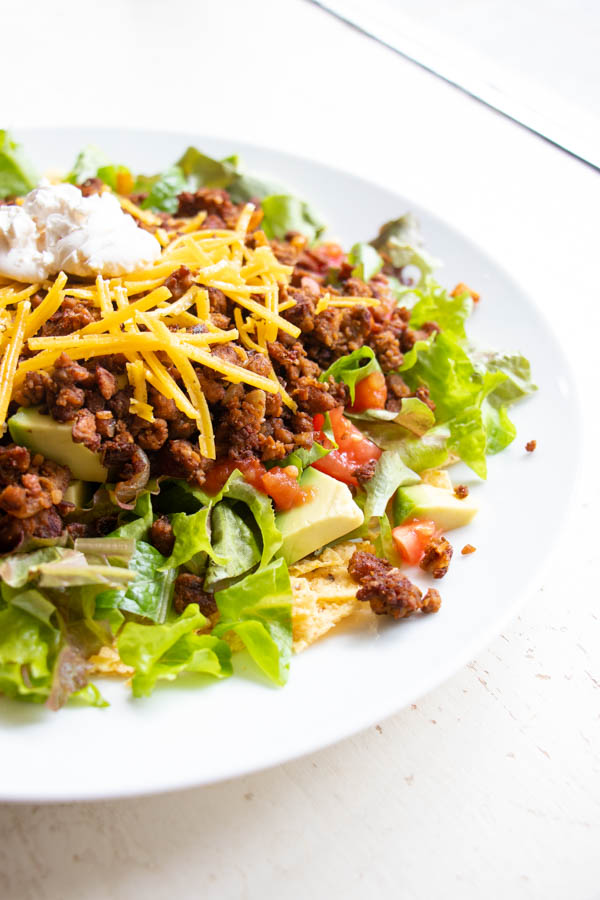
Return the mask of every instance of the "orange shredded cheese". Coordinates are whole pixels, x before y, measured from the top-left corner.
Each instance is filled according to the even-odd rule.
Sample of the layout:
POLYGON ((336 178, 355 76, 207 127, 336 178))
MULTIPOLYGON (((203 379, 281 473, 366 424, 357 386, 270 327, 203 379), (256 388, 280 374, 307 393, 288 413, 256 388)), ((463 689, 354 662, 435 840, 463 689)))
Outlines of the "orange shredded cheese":
MULTIPOLYGON (((288 286, 294 268, 281 263, 261 232, 253 232, 253 241, 246 241, 255 209, 251 202, 243 207, 234 228, 204 229, 205 211, 187 219, 167 219, 140 208, 127 197, 119 196, 120 207, 154 233, 163 250, 155 263, 117 278, 72 282, 61 272, 55 280, 24 287, 0 277, 0 424, 2 428, 14 389, 32 372, 50 370, 63 351, 76 361, 112 354, 125 355, 127 379, 131 389, 130 411, 150 424, 156 418, 148 394, 148 384, 175 402, 178 409, 198 425, 200 453, 209 458, 215 458, 215 439, 209 407, 194 366, 201 365, 218 373, 232 383, 242 383, 269 393, 279 393, 286 406, 294 411, 297 407, 272 370, 268 378, 257 374, 245 366, 249 351, 268 356, 267 345, 281 331, 296 339, 301 330, 281 315, 296 304, 290 297, 280 303, 280 288, 288 286), (99 310, 100 318, 67 335, 39 335, 40 329, 58 311, 66 295, 99 310), (221 290, 233 307, 234 328, 220 329, 211 319, 209 290, 221 290), (164 282, 182 266, 190 271, 193 285, 176 300, 164 282), (211 352, 211 346, 231 342, 240 363, 233 363, 211 352), (30 298, 40 289, 47 293, 34 310, 30 298), (30 355, 18 362, 25 343, 30 355), (172 378, 173 367, 179 371, 182 380, 172 378)), ((327 295, 318 302, 317 313, 331 306, 378 305, 373 298, 347 298, 327 295)))
POLYGON ((31 307, 31 302, 27 299, 20 303, 15 316, 12 334, 0 366, 0 431, 4 434, 7 410, 12 396, 13 383, 19 357, 22 349, 26 331, 27 323, 31 307))

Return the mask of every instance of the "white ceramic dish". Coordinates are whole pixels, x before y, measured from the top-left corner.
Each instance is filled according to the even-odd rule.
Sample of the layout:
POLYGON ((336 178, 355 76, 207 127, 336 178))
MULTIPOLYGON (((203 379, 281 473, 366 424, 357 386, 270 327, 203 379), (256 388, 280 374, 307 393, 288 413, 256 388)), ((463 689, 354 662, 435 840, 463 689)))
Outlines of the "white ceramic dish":
POLYGON ((578 416, 574 385, 561 350, 533 302, 524 296, 507 271, 483 250, 415 203, 351 175, 271 150, 193 135, 74 129, 24 132, 20 136, 40 168, 68 167, 78 149, 90 141, 102 146, 111 157, 141 171, 154 172, 176 159, 190 142, 217 156, 239 152, 249 170, 270 174, 315 203, 346 246, 359 239, 369 239, 382 222, 411 209, 420 217, 429 249, 446 263, 439 277, 448 287, 462 280, 479 290, 483 298, 471 321, 470 332, 481 341, 498 348, 523 350, 531 359, 540 392, 511 411, 519 433, 509 450, 490 460, 488 483, 480 484, 466 469, 460 474, 480 503, 482 510, 472 525, 451 534, 456 556, 447 577, 439 585, 444 601, 439 615, 390 624, 379 622, 369 629, 348 625, 294 659, 289 683, 284 690, 269 687, 242 658, 238 663, 239 676, 218 684, 187 681, 161 688, 148 700, 132 700, 124 682, 105 682, 101 689, 111 704, 108 709, 66 708, 56 715, 36 706, 0 700, 0 800, 42 802, 104 798, 157 792, 209 783, 280 763, 345 737, 400 709, 447 678, 498 632, 537 580, 572 493, 577 465, 564 465, 555 429, 571 434, 570 447, 577 446, 578 416), (467 541, 478 548, 474 555, 461 558, 460 549, 467 541), (538 451, 528 455, 523 446, 531 438, 538 440, 538 451), (561 491, 552 490, 557 470, 561 472, 561 491))

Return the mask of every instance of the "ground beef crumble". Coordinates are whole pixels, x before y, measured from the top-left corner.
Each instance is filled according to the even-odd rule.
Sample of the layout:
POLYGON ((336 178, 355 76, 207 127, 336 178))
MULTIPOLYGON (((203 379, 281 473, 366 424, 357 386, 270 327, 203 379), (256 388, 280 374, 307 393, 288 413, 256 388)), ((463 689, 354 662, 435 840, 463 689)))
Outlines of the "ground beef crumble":
POLYGON ((425 549, 423 557, 419 565, 421 569, 432 574, 434 578, 438 579, 444 577, 448 570, 453 553, 453 549, 451 545, 445 537, 433 537, 428 544, 425 549))
POLYGON ((356 551, 350 560, 348 571, 353 579, 360 585, 356 599, 369 603, 373 611, 378 615, 389 615, 395 619, 406 618, 418 612, 429 613, 437 612, 441 605, 441 599, 437 590, 431 588, 423 595, 419 588, 388 562, 364 551, 356 551))
POLYGON ((69 470, 37 454, 32 456, 26 448, 10 444, 0 447, 0 553, 9 553, 19 548, 29 538, 56 538, 63 532, 63 523, 58 509, 70 479, 69 470))
POLYGON ((193 603, 198 604, 200 612, 204 615, 208 617, 217 612, 217 606, 213 594, 206 592, 203 588, 204 581, 203 577, 188 573, 181 573, 176 579, 174 589, 173 605, 176 612, 180 614, 184 611, 187 606, 193 603))
MULTIPOLYGON (((345 254, 336 245, 326 244, 311 248, 303 235, 292 234, 270 243, 275 255, 284 263, 294 267, 289 286, 280 285, 280 303, 293 299, 294 305, 282 314, 302 332, 297 340, 280 331, 265 354, 226 344, 213 346, 212 353, 267 378, 276 377, 298 406, 294 412, 283 403, 281 396, 241 384, 231 384, 211 368, 193 365, 215 425, 217 461, 255 458, 264 463, 280 460, 296 449, 310 449, 317 437, 312 417, 350 403, 347 387, 333 379, 321 380, 324 370, 340 357, 364 346, 372 348, 386 377, 388 410, 398 410, 403 399, 415 395, 434 408, 425 385, 413 391, 396 370, 416 340, 437 331, 436 323, 426 323, 417 331, 409 327, 410 311, 397 305, 385 274, 379 273, 367 283, 355 277, 345 254), (358 304, 350 308, 328 308, 316 315, 317 304, 324 293, 377 300, 378 306, 358 304)), ((149 477, 172 476, 201 487, 216 462, 204 458, 199 451, 197 425, 180 412, 173 401, 149 386, 148 401, 154 408, 155 421, 147 422, 131 412, 132 388, 127 384, 125 356, 119 354, 76 361, 63 352, 50 372, 30 372, 16 390, 11 412, 18 406, 35 406, 58 422, 70 424, 74 441, 101 455, 112 477, 123 482, 134 479, 147 464, 149 477)), ((208 188, 180 194, 175 216, 159 215, 166 229, 178 227, 179 219, 205 213, 202 229, 234 228, 244 204, 235 204, 225 190, 208 188)), ((99 319, 100 310, 90 302, 67 295, 60 307, 39 331, 44 336, 67 335, 99 319)), ((209 287, 211 321, 220 329, 234 327, 234 304, 220 289, 209 287)), ((164 281, 176 302, 194 285, 194 277, 187 266, 180 266, 164 281)), ((40 507, 32 530, 61 532, 60 503, 40 507)), ((260 228, 262 213, 258 201, 248 229, 248 245, 257 247, 269 244, 260 228)), ((21 475, 20 487, 32 502, 38 471, 31 461, 21 475), (34 477, 29 486, 21 478, 30 474, 34 477)), ((4 522, 5 546, 19 541, 20 526, 4 522)), ((91 178, 80 187, 86 196, 103 190, 102 181, 91 178)), ((373 476, 374 464, 368 463, 355 473, 360 485, 373 476)), ((165 354, 157 354, 177 382, 182 378, 165 354)), ((31 299, 34 307, 44 300, 43 289, 31 299)))

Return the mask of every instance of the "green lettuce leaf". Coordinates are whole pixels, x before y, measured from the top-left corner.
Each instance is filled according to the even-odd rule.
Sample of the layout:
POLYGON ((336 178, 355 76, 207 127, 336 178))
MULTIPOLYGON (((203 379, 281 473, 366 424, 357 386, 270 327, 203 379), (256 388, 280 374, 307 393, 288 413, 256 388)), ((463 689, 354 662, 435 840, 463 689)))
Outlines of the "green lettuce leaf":
POLYGON ((291 611, 292 595, 290 579, 285 561, 279 558, 236 584, 216 593, 215 597, 220 615, 220 620, 212 634, 221 635, 233 630, 242 641, 253 660, 270 679, 280 685, 284 684, 288 677, 292 648, 292 618, 291 611))
POLYGON ((373 373, 381 371, 380 367, 374 352, 370 347, 364 346, 349 354, 339 358, 319 376, 319 381, 326 382, 332 376, 336 382, 344 382, 349 388, 351 403, 354 403, 355 398, 356 384, 364 378, 373 373))
POLYGON ((108 164, 110 165, 101 166, 97 172, 97 176, 102 182, 110 187, 114 192, 119 192, 119 183, 118 179, 120 175, 127 175, 131 176, 130 170, 126 167, 122 165, 108 164))
POLYGON ((212 635, 197 635, 196 631, 206 626, 208 620, 200 613, 197 604, 190 604, 175 621, 166 624, 149 626, 131 622, 126 623, 119 636, 117 643, 119 654, 124 663, 133 667, 135 671, 132 681, 132 690, 135 697, 149 695, 159 680, 173 681, 182 673, 201 673, 220 678, 231 676, 231 650, 225 642, 212 635))
POLYGON ((359 242, 353 245, 348 256, 349 263, 354 267, 352 271, 352 276, 367 282, 376 274, 379 272, 383 265, 383 260, 379 253, 371 244, 359 242))
POLYGON ((211 518, 213 546, 215 553, 227 562, 219 564, 210 559, 205 580, 205 587, 208 591, 223 582, 246 573, 261 560, 261 552, 253 531, 239 513, 226 501, 222 501, 214 507, 211 518))
POLYGON ((218 160, 212 158, 190 145, 176 164, 185 177, 193 180, 197 187, 201 187, 227 189, 234 179, 237 172, 236 161, 231 159, 218 160))
POLYGON ((74 551, 58 547, 45 547, 29 553, 16 553, 4 558, 0 565, 0 578, 3 583, 15 588, 19 588, 35 578, 40 565, 66 558, 80 558, 80 554, 75 554, 74 551))
POLYGON ((177 567, 167 567, 165 557, 149 543, 137 540, 135 546, 135 551, 128 564, 130 570, 136 574, 135 580, 131 582, 125 590, 104 591, 96 597, 96 607, 98 611, 105 609, 119 609, 151 620, 157 623, 164 622, 170 605, 174 583, 177 573, 177 567))
POLYGON ((392 529, 387 513, 379 518, 378 526, 379 524, 378 532, 373 542, 375 547, 376 554, 380 559, 384 559, 388 561, 393 565, 400 568, 403 564, 402 556, 398 553, 392 535, 392 529))
POLYGON ((274 181, 268 180, 252 175, 238 172, 228 188, 228 191, 233 203, 244 203, 249 201, 258 200, 262 201, 266 197, 273 195, 280 195, 285 192, 285 187, 279 183, 274 181))
POLYGON ((396 269, 401 269, 409 265, 416 266, 420 271, 422 280, 440 264, 423 249, 423 240, 418 222, 412 213, 407 213, 398 219, 386 223, 380 228, 378 236, 370 242, 383 258, 396 269))
POLYGON ((435 321, 444 332, 450 332, 457 337, 465 338, 465 323, 472 311, 473 301, 471 296, 467 291, 455 297, 450 296, 432 277, 427 277, 423 289, 413 290, 418 299, 411 310, 410 326, 414 328, 419 328, 426 322, 435 321))
POLYGON ((536 391, 537 387, 532 380, 530 363, 528 359, 519 353, 502 353, 470 346, 468 352, 475 369, 481 374, 488 372, 502 372, 507 377, 489 394, 489 399, 495 406, 509 405, 519 399, 536 391))
POLYGON ((105 152, 97 146, 90 144, 83 148, 77 156, 71 170, 65 180, 74 184, 81 184, 90 178, 97 177, 99 169, 111 167, 112 165, 111 161, 105 152))
POLYGON ((191 491, 199 501, 213 506, 224 498, 240 501, 248 506, 255 519, 261 534, 263 543, 260 566, 266 566, 281 546, 283 539, 276 525, 275 514, 271 499, 247 482, 240 471, 236 469, 230 476, 221 491, 216 495, 211 497, 198 490, 191 491))
POLYGON ((175 165, 158 175, 149 185, 148 195, 142 203, 142 208, 166 212, 172 214, 178 209, 178 195, 188 188, 188 181, 180 167, 175 165))
POLYGON ((449 453, 448 449, 449 429, 447 425, 441 425, 431 429, 425 434, 419 437, 408 437, 396 444, 394 448, 398 450, 406 466, 419 473, 426 469, 439 467, 447 461, 449 453))
POLYGON ((428 338, 416 341, 412 348, 405 354, 402 365, 398 368, 397 372, 402 373, 411 369, 415 366, 418 361, 420 352, 428 349, 435 339, 435 335, 433 335, 428 338))
POLYGON ((415 397, 411 397, 402 399, 401 408, 398 412, 382 409, 375 409, 367 410, 357 413, 345 412, 347 416, 357 423, 359 428, 378 444, 377 438, 370 435, 375 435, 384 440, 388 438, 393 442, 406 437, 405 430, 419 437, 435 425, 435 416, 431 409, 422 401, 415 397), (404 430, 399 433, 398 426, 404 430))
POLYGON ((282 460, 274 460, 270 466, 267 463, 267 468, 275 466, 283 468, 294 465, 298 470, 298 479, 304 470, 314 462, 321 458, 329 453, 331 448, 327 449, 315 441, 310 449, 302 448, 298 448, 282 460))
POLYGON ((122 174, 131 175, 130 171, 126 166, 114 164, 103 150, 94 145, 87 145, 78 155, 71 171, 67 176, 65 180, 71 183, 79 185, 91 178, 98 177, 114 191, 118 191, 118 176, 122 174))
POLYGON ((219 564, 227 563, 227 558, 217 555, 213 549, 211 541, 210 524, 210 507, 206 506, 191 514, 180 512, 174 514, 171 520, 175 541, 171 556, 162 563, 160 571, 166 571, 187 563, 200 554, 206 553, 209 557, 219 564))
MULTIPOLYGON (((482 412, 482 405, 486 397, 490 396, 507 380, 507 375, 499 370, 494 371, 476 368, 461 342, 449 332, 440 332, 428 346, 420 350, 414 366, 404 374, 405 381, 414 389, 423 384, 427 385, 432 399, 436 405, 435 413, 437 424, 446 424, 449 430, 447 447, 454 452, 482 478, 486 478, 487 466, 485 459, 488 443, 486 416, 482 412)), ((506 430, 503 439, 509 438, 506 430)))
POLYGON ((56 654, 60 639, 59 631, 23 610, 12 605, 0 612, 0 692, 10 697, 19 697, 40 702, 45 701, 50 691, 52 675, 52 659, 56 654))
POLYGON ((383 452, 376 465, 375 474, 363 485, 366 496, 363 508, 365 519, 367 526, 372 517, 384 517, 388 502, 400 486, 418 483, 420 479, 418 475, 407 467, 403 461, 402 454, 400 450, 388 450, 383 452))
POLYGON ((31 588, 24 590, 20 588, 12 588, 3 584, 2 587, 2 595, 5 602, 9 603, 14 607, 22 610, 50 627, 54 627, 51 620, 56 612, 56 606, 41 591, 31 588))
POLYGON ((150 528, 153 522, 153 514, 151 496, 151 491, 145 491, 137 497, 136 504, 133 512, 135 517, 127 523, 122 525, 110 533, 109 537, 114 538, 123 538, 139 540, 143 540, 147 539, 150 528))
POLYGON ((33 167, 24 154, 22 146, 14 140, 8 131, 0 129, 0 199, 7 197, 20 196, 26 194, 35 187, 38 181, 38 177, 33 167))
POLYGON ((505 406, 499 406, 492 404, 491 398, 487 397, 482 403, 481 412, 487 437, 486 454, 493 455, 500 452, 504 449, 513 441, 516 436, 516 428, 509 417, 505 406))
POLYGON ((315 241, 325 229, 325 225, 318 214, 314 211, 310 205, 296 197, 288 194, 278 194, 265 197, 262 201, 262 207, 264 215, 262 227, 268 238, 283 239, 288 232, 298 232, 308 237, 311 242, 315 241))

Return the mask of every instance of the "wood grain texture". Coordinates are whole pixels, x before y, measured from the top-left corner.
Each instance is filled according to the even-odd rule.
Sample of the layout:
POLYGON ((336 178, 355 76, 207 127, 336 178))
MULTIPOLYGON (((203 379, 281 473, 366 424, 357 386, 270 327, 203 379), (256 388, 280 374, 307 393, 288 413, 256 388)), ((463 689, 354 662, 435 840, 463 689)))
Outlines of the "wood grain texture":
MULTIPOLYGON (((339 745, 264 773, 207 788, 153 798, 74 806, 0 807, 0 898, 6 900, 125 900, 147 896, 157 900, 268 898, 381 898, 486 900, 594 900, 600 896, 600 673, 598 665, 597 539, 598 481, 598 218, 600 182, 589 169, 300 0, 215 4, 106 2, 102 16, 73 0, 57 0, 52 5, 24 2, 3 12, 7 33, 28 34, 30 60, 47 45, 49 31, 59 46, 72 47, 85 38, 88 57, 110 62, 74 73, 73 53, 59 53, 53 65, 58 94, 51 104, 41 103, 38 72, 22 65, 18 41, 2 47, 6 71, 19 71, 19 90, 3 94, 4 118, 9 126, 90 123, 194 129, 240 136, 325 160, 340 159, 344 167, 414 196, 506 261, 558 330, 580 385, 587 432, 584 476, 566 535, 541 583, 510 627, 451 681, 388 721, 339 745), (241 103, 232 119, 229 97, 241 79, 247 92, 262 90, 261 115, 253 103, 241 103), (177 61, 181 84, 147 71, 143 59, 177 61), (199 71, 219 71, 220 92, 197 89, 199 71), (140 49, 135 55, 121 51, 133 33, 140 49), (119 45, 115 48, 115 22, 119 22, 119 45), (250 62, 257 47, 263 62, 250 62)), ((569 437, 553 422, 546 439, 560 440, 569 466, 569 437)), ((560 492, 561 472, 547 490, 560 492)), ((180 751, 201 756, 201 746, 180 751)), ((491 579, 496 562, 489 546, 491 579)), ((548 535, 562 523, 548 522, 548 535)), ((175 758, 156 765, 177 766, 175 758)))

